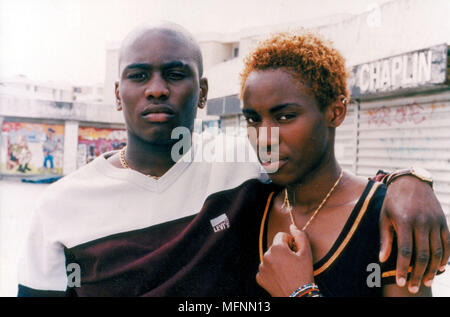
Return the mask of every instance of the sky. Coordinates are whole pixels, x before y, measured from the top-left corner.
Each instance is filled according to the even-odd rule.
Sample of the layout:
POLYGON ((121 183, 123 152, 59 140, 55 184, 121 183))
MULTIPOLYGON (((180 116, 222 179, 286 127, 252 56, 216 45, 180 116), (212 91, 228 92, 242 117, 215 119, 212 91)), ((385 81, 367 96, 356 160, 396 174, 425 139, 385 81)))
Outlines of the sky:
POLYGON ((107 45, 112 42, 120 42, 127 33, 139 24, 159 20, 168 20, 182 25, 195 34, 206 32, 235 32, 245 28, 302 21, 344 13, 355 14, 371 10, 375 6, 393 0, 225 0, 0 0, 0 78, 8 78, 21 74, 35 81, 56 81, 80 85, 89 85, 103 82, 105 74, 105 55, 107 45))

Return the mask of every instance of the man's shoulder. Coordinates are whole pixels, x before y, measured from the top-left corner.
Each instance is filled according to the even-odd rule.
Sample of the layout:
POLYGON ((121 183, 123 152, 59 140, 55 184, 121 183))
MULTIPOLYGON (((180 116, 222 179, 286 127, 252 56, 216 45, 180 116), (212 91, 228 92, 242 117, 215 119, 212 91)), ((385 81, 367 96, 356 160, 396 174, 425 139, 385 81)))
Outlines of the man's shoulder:
POLYGON ((93 161, 64 176, 57 181, 51 184, 44 190, 40 200, 50 199, 54 200, 58 198, 65 199, 69 199, 77 194, 77 189, 82 189, 88 184, 92 184, 92 180, 99 178, 102 174, 98 172, 96 165, 98 160, 105 159, 100 157, 93 161))

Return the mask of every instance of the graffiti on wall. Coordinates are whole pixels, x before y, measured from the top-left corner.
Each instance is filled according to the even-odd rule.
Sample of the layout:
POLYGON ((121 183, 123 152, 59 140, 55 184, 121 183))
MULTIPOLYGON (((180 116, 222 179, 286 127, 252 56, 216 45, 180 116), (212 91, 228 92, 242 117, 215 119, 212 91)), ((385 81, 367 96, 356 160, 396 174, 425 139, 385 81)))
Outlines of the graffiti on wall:
POLYGON ((4 122, 2 125, 2 152, 0 169, 2 174, 24 175, 55 174, 62 174, 63 160, 64 125, 21 122, 4 122))
POLYGON ((430 105, 426 105, 415 103, 403 105, 397 107, 391 107, 383 106, 366 110, 365 112, 369 126, 390 126, 406 124, 410 123, 414 125, 418 125, 427 121, 432 121, 441 117, 442 117, 442 112, 445 112, 446 105, 443 103, 439 104, 433 103, 430 105))
POLYGON ((402 161, 406 160, 420 162, 426 162, 432 160, 437 164, 447 164, 446 159, 448 156, 448 138, 445 137, 448 130, 447 124, 450 113, 447 111, 448 104, 444 103, 433 103, 429 104, 422 104, 414 103, 393 107, 380 106, 379 108, 366 110, 364 116, 367 120, 368 130, 374 132, 379 137, 372 139, 372 142, 380 141, 371 145, 377 148, 379 153, 383 152, 385 158, 391 161, 402 161))
POLYGON ((112 129, 89 127, 80 127, 78 134, 78 151, 77 166, 79 167, 90 162, 101 154, 114 150, 118 150, 125 146, 127 137, 126 130, 118 129, 112 129))
POLYGON ((394 109, 384 106, 378 108, 367 110, 368 117, 368 121, 369 125, 383 125, 390 126, 394 124, 401 124, 410 122, 416 125, 421 123, 427 119, 424 106, 416 103, 412 103, 414 104, 403 105, 394 109))

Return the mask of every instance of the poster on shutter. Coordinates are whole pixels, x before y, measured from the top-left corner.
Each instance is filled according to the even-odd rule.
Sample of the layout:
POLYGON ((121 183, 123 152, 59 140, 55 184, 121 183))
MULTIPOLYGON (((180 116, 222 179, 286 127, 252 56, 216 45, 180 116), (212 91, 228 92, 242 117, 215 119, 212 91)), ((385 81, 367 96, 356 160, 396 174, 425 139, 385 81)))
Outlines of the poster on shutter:
POLYGON ((78 140, 77 167, 80 167, 90 162, 101 154, 115 150, 119 150, 125 146, 127 138, 126 130, 120 129, 99 128, 93 127, 79 127, 78 140))
POLYGON ((33 175, 56 174, 62 174, 63 158, 64 132, 64 125, 21 122, 3 122, 1 133, 2 134, 0 168, 1 174, 20 175, 33 175))

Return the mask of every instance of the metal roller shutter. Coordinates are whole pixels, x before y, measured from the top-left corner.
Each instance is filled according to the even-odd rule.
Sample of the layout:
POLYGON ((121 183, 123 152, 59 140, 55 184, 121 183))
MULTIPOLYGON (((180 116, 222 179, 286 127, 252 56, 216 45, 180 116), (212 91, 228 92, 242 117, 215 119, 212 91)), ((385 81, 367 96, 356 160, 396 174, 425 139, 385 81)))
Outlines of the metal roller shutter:
POLYGON ((424 167, 433 174, 435 192, 448 218, 450 214, 450 91, 440 93, 410 97, 395 98, 361 103, 359 110, 357 161, 356 174, 364 176, 371 176, 380 168, 388 170, 392 170, 416 165, 424 167))
POLYGON ((336 158, 344 169, 353 173, 356 173, 356 157, 357 135, 357 114, 358 104, 352 103, 348 106, 346 118, 343 123, 336 129, 335 146, 335 150, 336 158))

